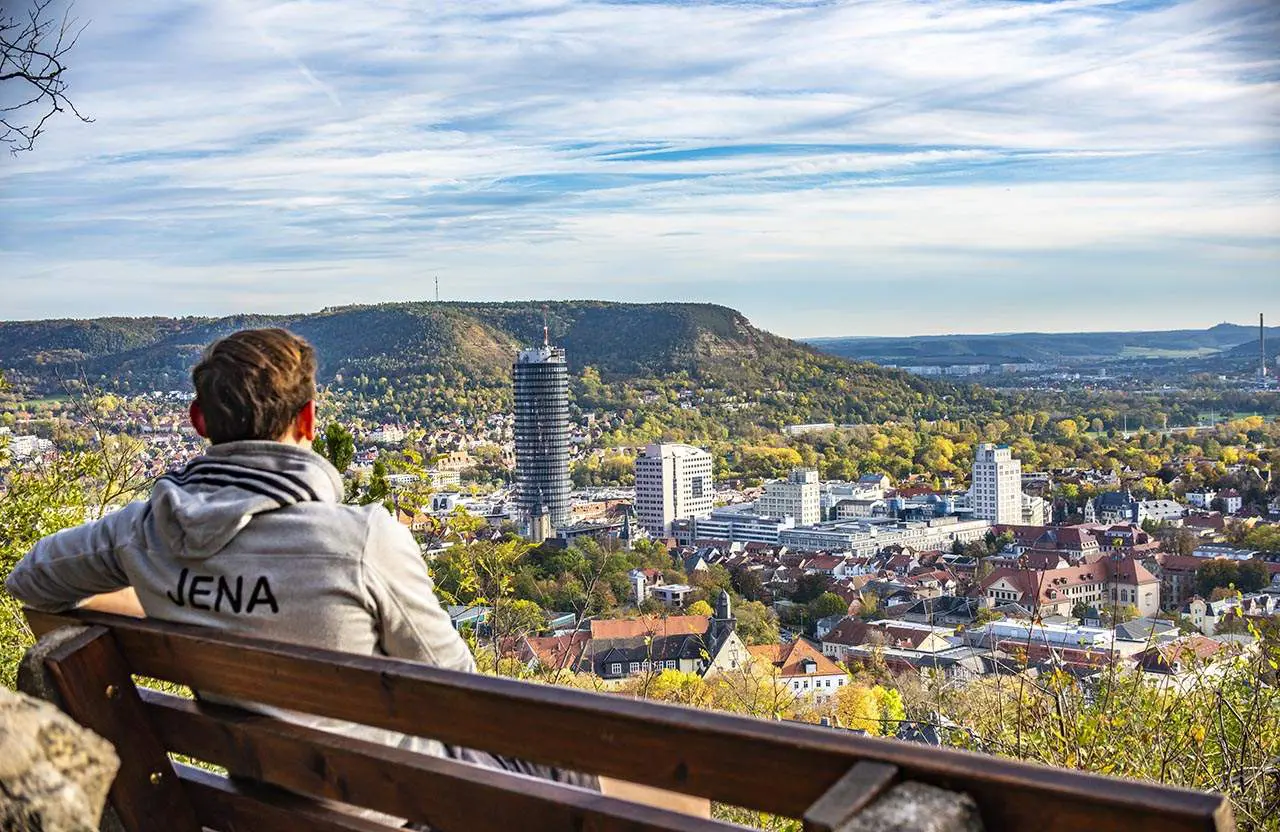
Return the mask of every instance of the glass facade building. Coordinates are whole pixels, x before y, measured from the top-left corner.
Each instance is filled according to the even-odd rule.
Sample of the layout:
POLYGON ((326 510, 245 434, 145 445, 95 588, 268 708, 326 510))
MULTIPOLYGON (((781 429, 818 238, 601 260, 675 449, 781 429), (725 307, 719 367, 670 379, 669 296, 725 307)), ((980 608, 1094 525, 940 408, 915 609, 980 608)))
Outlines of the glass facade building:
POLYGON ((530 537, 540 540, 569 524, 571 482, 569 469, 570 435, 568 393, 568 370, 564 349, 547 346, 521 351, 513 368, 515 413, 516 499, 521 521, 530 537))

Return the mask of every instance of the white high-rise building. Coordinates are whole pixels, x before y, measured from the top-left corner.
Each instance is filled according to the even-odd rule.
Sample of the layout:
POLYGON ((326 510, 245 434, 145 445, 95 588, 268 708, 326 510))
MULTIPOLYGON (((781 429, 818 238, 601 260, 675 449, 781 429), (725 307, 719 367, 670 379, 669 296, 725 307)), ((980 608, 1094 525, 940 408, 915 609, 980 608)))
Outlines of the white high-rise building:
POLYGON ((821 500, 820 485, 817 471, 812 469, 795 469, 786 480, 766 484, 764 493, 756 503, 755 510, 757 514, 772 517, 793 517, 797 525, 803 526, 817 524, 821 519, 821 500))
POLYGON ((976 450, 972 473, 971 498, 976 518, 989 521, 994 524, 1021 524, 1023 520, 1023 506, 1021 486, 1021 462, 1013 457, 1007 445, 979 444, 976 450))
POLYGON ((672 521, 708 516, 712 510, 714 493, 712 456, 702 449, 683 444, 650 444, 636 460, 636 486, 635 511, 638 522, 654 537, 666 537, 670 535, 672 521))

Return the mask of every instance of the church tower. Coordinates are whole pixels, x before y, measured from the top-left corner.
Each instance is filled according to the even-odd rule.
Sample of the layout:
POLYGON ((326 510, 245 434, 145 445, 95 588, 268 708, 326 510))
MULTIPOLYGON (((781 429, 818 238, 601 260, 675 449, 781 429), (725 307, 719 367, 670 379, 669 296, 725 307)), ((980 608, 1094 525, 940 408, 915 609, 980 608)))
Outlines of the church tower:
POLYGON ((736 630, 736 620, 732 614, 730 597, 728 591, 722 590, 716 600, 711 629, 717 647, 729 633, 736 630))

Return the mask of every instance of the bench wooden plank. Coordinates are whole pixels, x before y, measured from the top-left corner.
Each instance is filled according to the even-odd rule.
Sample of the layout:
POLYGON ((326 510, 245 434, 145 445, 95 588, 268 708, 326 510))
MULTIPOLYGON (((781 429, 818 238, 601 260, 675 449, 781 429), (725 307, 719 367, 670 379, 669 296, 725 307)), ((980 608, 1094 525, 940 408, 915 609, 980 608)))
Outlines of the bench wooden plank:
POLYGON ((805 813, 803 818, 804 832, 838 832, 858 812, 878 797, 898 780, 899 770, 894 766, 865 761, 854 765, 846 775, 818 799, 805 813))
POLYGON ((304 727, 265 716, 143 690, 146 709, 165 745, 172 751, 224 766, 260 781, 314 797, 336 800, 425 823, 444 832, 509 832, 514 829, 588 829, 603 832, 731 832, 736 826, 605 797, 595 792, 413 752, 304 727))
POLYGON ((44 661, 71 717, 109 741, 119 751, 120 769, 110 791, 110 801, 124 827, 131 832, 200 832, 200 825, 182 787, 178 782, 165 749, 152 729, 129 670, 116 647, 113 637, 108 628, 93 626, 50 651, 44 661))
POLYGON ((304 798, 264 786, 251 786, 234 783, 227 778, 192 766, 175 764, 176 773, 202 825, 217 832, 297 832, 300 828, 313 832, 392 832, 397 828, 327 810, 304 798))
POLYGON ((968 752, 852 735, 818 727, 778 723, 499 678, 456 673, 417 664, 228 636, 151 620, 139 621, 89 613, 59 616, 28 613, 37 633, 70 622, 104 623, 111 627, 138 673, 189 685, 194 689, 362 723, 604 775, 797 818, 859 762, 869 760, 899 767, 904 778, 972 795, 989 829, 1058 832, 1086 828, 1100 832, 1128 832, 1136 828, 1157 828, 1171 832, 1226 832, 1235 826, 1225 797, 1033 765, 968 752))

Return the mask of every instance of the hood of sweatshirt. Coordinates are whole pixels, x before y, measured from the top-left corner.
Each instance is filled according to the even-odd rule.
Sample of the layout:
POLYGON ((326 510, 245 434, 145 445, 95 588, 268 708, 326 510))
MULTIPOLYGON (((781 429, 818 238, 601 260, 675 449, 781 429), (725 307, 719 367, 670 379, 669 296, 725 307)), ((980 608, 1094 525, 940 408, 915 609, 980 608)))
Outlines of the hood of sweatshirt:
POLYGON ((251 440, 217 444, 181 469, 167 473, 156 482, 149 504, 149 523, 177 558, 202 559, 217 554, 257 515, 305 502, 340 502, 344 490, 341 475, 328 461, 308 448, 270 441, 251 440))

